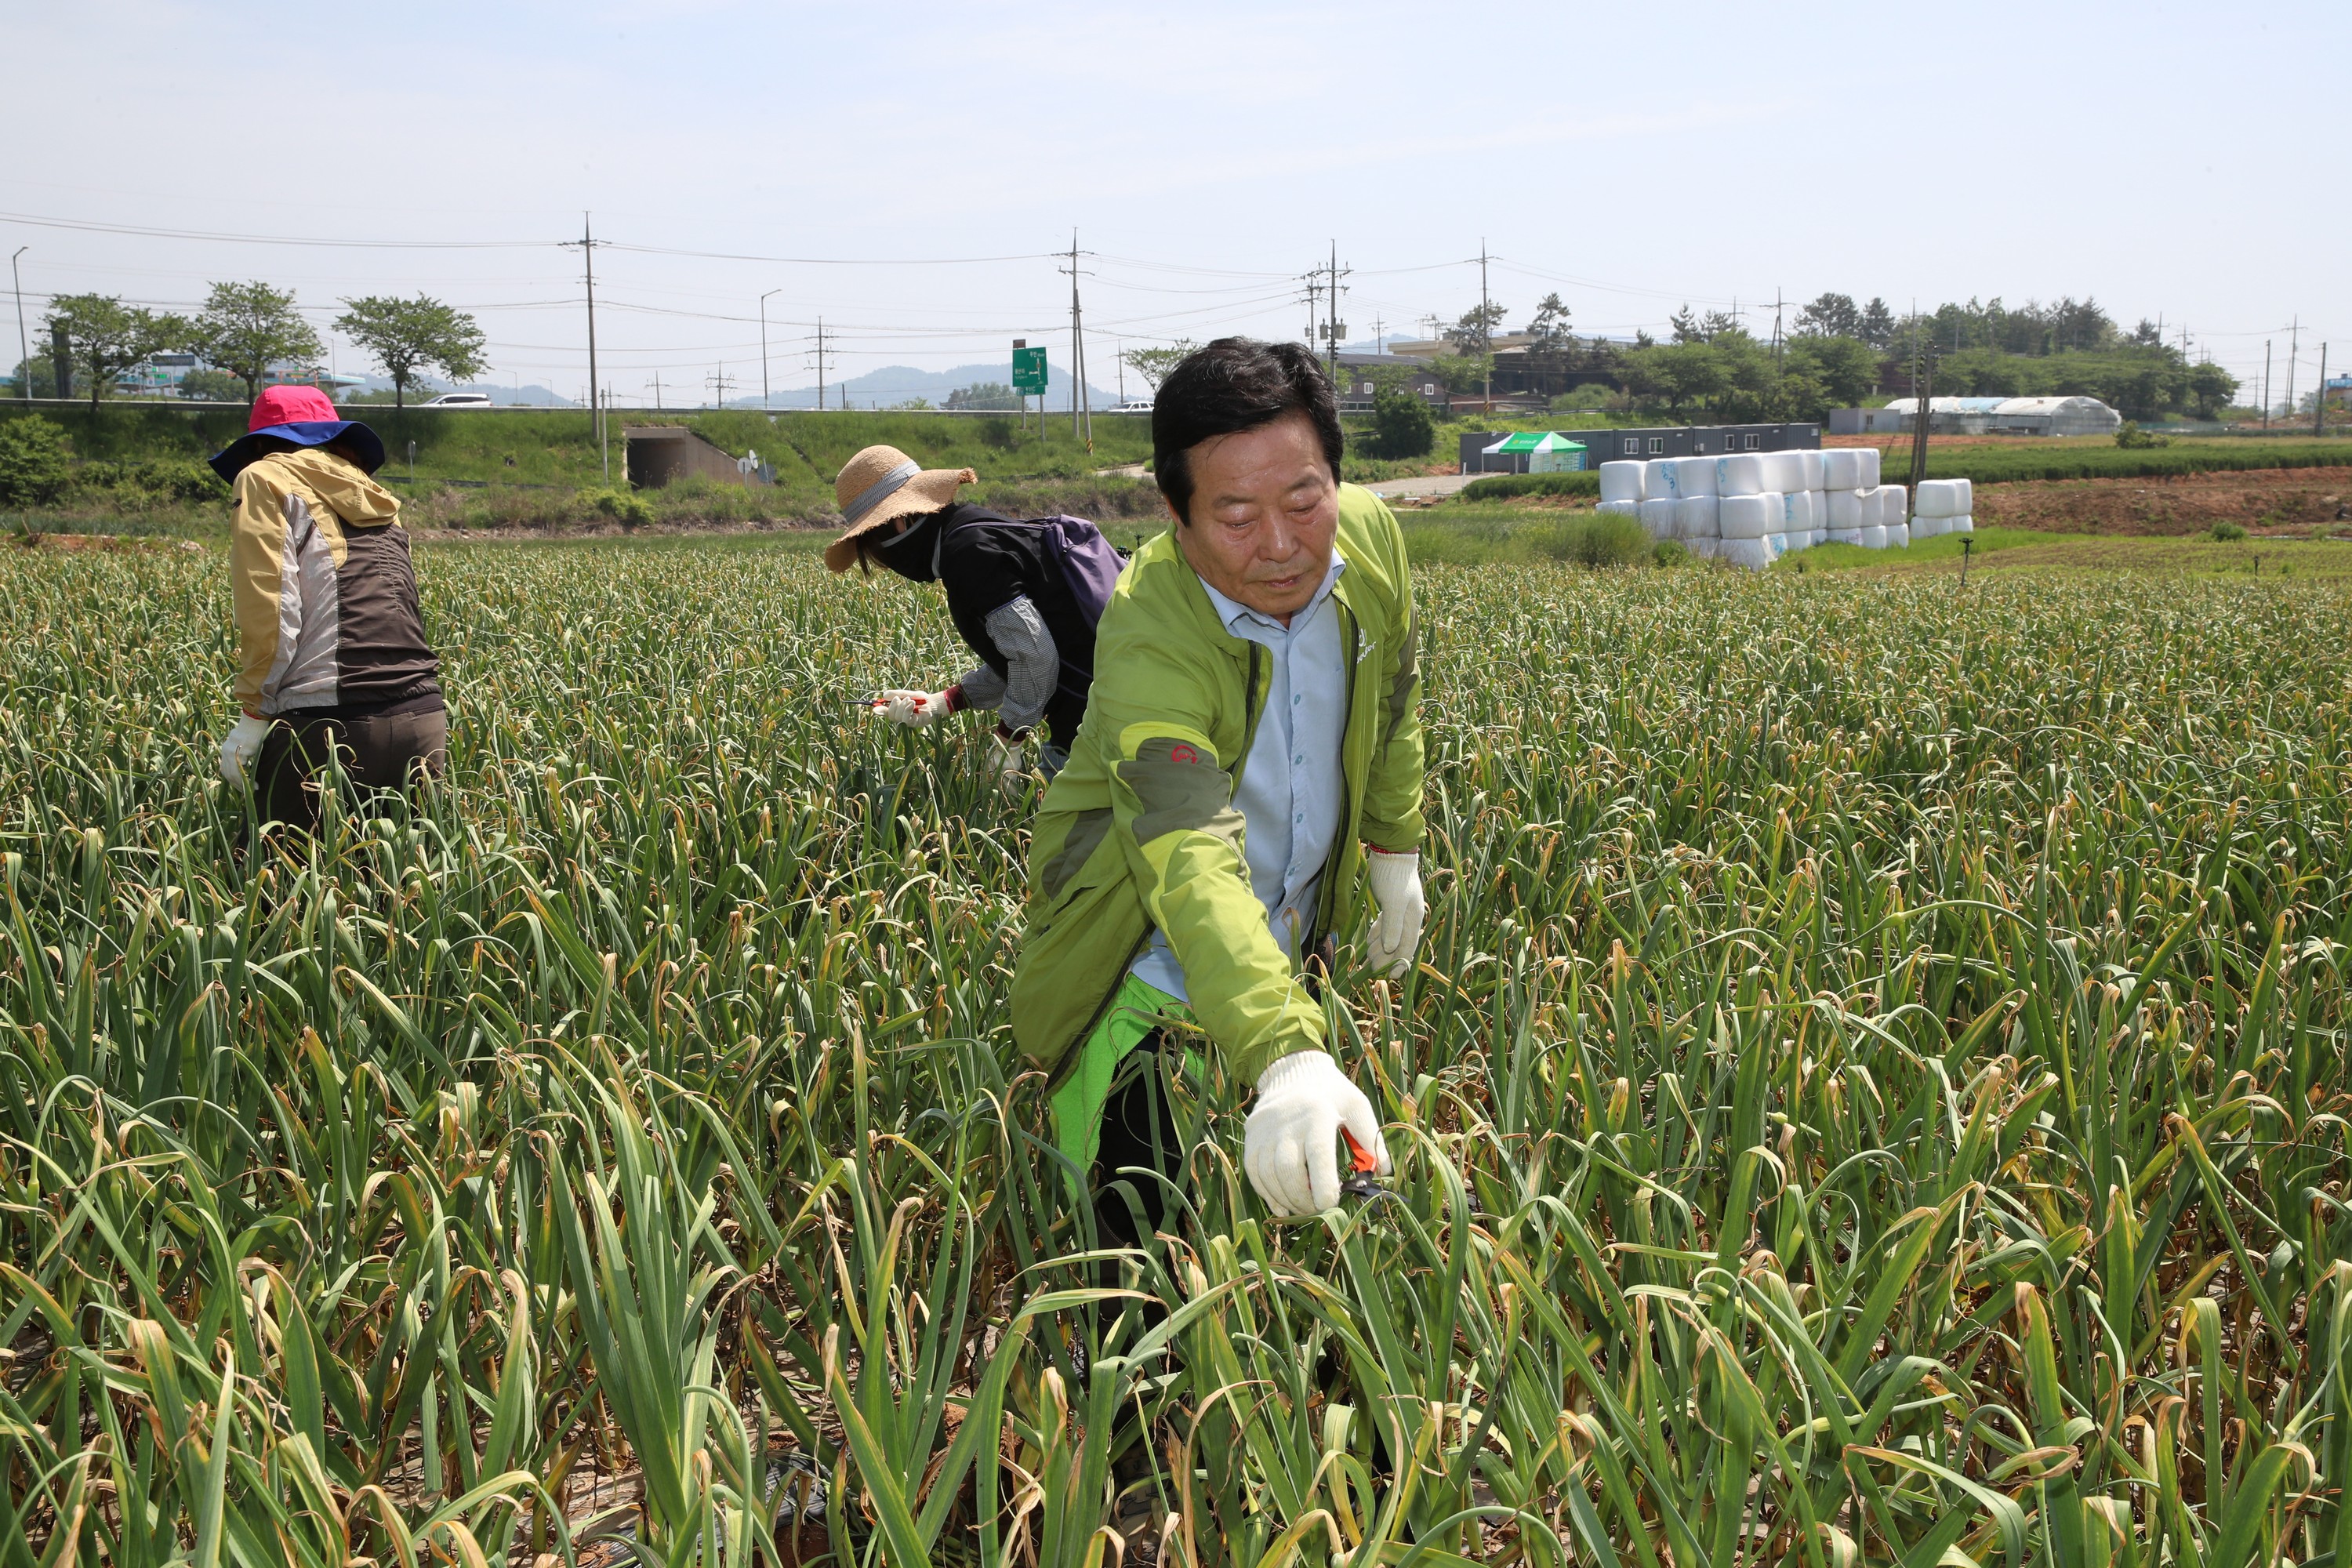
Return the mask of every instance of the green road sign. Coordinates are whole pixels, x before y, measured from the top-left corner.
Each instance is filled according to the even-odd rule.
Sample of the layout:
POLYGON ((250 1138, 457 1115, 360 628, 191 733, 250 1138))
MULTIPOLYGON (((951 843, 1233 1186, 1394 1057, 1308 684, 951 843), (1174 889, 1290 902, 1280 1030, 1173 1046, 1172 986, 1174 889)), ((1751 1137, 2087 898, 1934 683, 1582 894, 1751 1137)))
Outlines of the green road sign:
POLYGON ((1048 373, 1045 349, 1020 347, 1013 350, 1013 387, 1018 395, 1043 395, 1047 391, 1048 373))

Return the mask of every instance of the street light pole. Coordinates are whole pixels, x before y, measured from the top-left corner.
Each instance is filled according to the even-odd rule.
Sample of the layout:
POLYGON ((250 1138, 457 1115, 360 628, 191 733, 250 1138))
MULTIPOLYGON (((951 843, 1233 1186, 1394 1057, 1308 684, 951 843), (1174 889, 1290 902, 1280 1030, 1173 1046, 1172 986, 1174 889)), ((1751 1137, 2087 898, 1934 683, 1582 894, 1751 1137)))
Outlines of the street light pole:
POLYGON ((764 308, 765 300, 782 289, 775 289, 761 295, 759 301, 761 321, 762 360, 762 401, 763 410, 771 408, 768 361, 768 341, 764 308))
POLYGON ((21 281, 17 259, 30 246, 21 246, 12 254, 11 264, 20 341, 20 391, 25 400, 30 401, 32 378, 22 299, 21 281))

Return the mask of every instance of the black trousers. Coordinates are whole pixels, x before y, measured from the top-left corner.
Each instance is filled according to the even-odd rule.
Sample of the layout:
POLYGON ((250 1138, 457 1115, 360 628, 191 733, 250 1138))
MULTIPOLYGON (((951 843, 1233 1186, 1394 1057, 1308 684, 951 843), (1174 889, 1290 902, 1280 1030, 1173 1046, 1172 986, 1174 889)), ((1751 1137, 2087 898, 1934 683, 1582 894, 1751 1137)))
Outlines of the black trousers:
MULTIPOLYGON (((1166 1218, 1170 1183, 1181 1187, 1185 1150, 1169 1102, 1167 1073, 1181 1058, 1181 1047, 1156 1028, 1138 1042, 1119 1065, 1100 1119, 1097 1159, 1089 1179, 1099 1247, 1131 1247, 1161 1227, 1166 1218), (1165 1183, 1139 1174, 1120 1176, 1122 1168, 1159 1173, 1165 1183)), ((1328 937, 1303 966, 1302 983, 1318 1001, 1336 960, 1336 942, 1328 937)))
POLYGON ((1149 1174, 1120 1173, 1138 1169, 1181 1184, 1185 1152, 1169 1099, 1163 1058, 1181 1049, 1156 1028, 1137 1044, 1121 1061, 1101 1114, 1096 1163, 1090 1174, 1098 1247, 1132 1247, 1161 1227, 1168 1209, 1169 1186, 1149 1174))
POLYGON ((281 720, 268 731, 257 763, 254 784, 266 819, 284 823, 307 832, 315 830, 320 816, 320 795, 331 760, 339 760, 349 779, 366 792, 408 790, 426 775, 438 778, 446 767, 447 716, 445 707, 355 721, 338 718, 281 720))

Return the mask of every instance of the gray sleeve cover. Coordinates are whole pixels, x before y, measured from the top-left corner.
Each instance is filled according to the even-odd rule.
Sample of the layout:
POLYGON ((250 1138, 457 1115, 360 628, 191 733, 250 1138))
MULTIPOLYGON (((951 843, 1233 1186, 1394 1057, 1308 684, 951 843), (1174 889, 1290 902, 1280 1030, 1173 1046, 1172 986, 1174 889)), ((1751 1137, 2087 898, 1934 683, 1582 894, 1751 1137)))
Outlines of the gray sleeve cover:
POLYGON ((961 689, 963 706, 967 709, 987 710, 998 708, 1005 694, 1005 680, 986 665, 981 665, 962 675, 957 683, 961 689))
POLYGON ((985 628, 1009 666, 999 710, 1000 721, 1013 730, 1025 730, 1038 723, 1059 682, 1060 658, 1055 643, 1031 600, 1020 595, 988 615, 985 628))

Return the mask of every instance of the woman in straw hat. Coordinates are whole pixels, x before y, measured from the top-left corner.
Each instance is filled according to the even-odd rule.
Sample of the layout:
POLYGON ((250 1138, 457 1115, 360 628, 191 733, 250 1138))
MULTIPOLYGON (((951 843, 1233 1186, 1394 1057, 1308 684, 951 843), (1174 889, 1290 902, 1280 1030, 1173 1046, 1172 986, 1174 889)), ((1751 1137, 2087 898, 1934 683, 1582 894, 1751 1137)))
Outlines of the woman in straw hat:
POLYGON ((992 742, 992 766, 1008 792, 1022 788, 1023 742, 1042 723, 1041 764, 1047 780, 1060 770, 1085 712, 1097 620, 1121 559, 1089 523, 1066 518, 1024 522, 954 498, 959 489, 978 479, 974 469, 925 469, 895 447, 877 444, 855 454, 836 478, 836 495, 846 526, 824 554, 833 572, 883 567, 914 582, 940 582, 956 627, 981 664, 942 689, 892 689, 877 698, 874 710, 898 724, 921 729, 964 709, 993 710, 998 720, 992 742))

